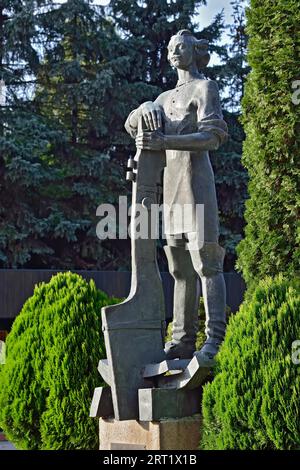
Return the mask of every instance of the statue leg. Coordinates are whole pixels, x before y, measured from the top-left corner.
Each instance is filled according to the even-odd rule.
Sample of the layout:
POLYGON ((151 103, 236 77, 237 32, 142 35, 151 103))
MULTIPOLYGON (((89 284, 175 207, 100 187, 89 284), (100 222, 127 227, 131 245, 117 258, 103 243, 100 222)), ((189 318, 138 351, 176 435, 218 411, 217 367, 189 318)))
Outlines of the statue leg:
POLYGON ((216 243, 204 242, 203 247, 199 250, 190 250, 191 258, 194 268, 200 277, 201 281, 206 315, 206 328, 205 332, 207 337, 205 343, 200 352, 196 353, 200 357, 204 355, 204 359, 212 360, 218 351, 219 347, 225 336, 226 322, 226 292, 223 271, 223 265, 225 250, 216 243))
POLYGON ((170 273, 175 280, 174 289, 173 328, 172 335, 172 340, 166 344, 165 349, 167 359, 172 359, 176 358, 185 359, 191 358, 196 348, 195 345, 199 324, 198 323, 198 300, 199 294, 197 288, 197 275, 193 267, 189 251, 185 248, 185 244, 182 246, 166 246, 165 251, 167 258, 170 273))

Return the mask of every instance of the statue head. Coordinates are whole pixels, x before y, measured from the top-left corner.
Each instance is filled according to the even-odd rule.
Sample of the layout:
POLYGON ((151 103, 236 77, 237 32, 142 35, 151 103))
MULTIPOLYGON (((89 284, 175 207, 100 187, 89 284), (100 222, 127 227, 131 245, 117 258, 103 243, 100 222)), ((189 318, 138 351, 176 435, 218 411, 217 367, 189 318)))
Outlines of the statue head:
POLYGON ((178 68, 187 70, 191 65, 195 64, 198 69, 200 70, 206 67, 209 62, 210 58, 208 51, 208 41, 204 39, 199 40, 188 30, 180 30, 177 34, 172 36, 168 45, 168 59, 171 65, 178 68))

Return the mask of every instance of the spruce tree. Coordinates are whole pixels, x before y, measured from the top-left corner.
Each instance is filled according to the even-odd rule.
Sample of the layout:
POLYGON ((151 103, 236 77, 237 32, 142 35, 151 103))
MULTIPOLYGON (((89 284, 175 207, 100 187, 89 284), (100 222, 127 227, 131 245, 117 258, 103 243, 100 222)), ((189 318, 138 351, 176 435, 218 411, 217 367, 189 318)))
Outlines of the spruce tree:
POLYGON ((123 168, 113 157, 113 151, 119 140, 126 114, 122 101, 122 76, 128 68, 128 61, 121 46, 122 41, 117 37, 111 24, 103 15, 103 9, 85 0, 69 0, 64 4, 50 8, 39 15, 40 28, 44 35, 43 50, 43 59, 38 74, 38 82, 34 102, 39 114, 48 120, 49 126, 56 130, 56 139, 52 142, 49 164, 58 171, 60 177, 42 191, 45 198, 51 198, 51 207, 58 220, 59 231, 48 238, 48 242, 55 252, 55 257, 49 261, 57 267, 84 268, 114 266, 115 261, 119 261, 117 252, 112 259, 108 242, 105 248, 96 237, 96 209, 100 203, 115 203, 119 194, 126 193, 123 168))
POLYGON ((89 419, 89 410, 94 389, 102 381, 96 368, 100 358, 105 356, 104 338, 101 329, 101 317, 100 312, 102 307, 116 303, 119 299, 111 298, 97 289, 93 281, 88 282, 76 274, 68 272, 56 274, 48 283, 42 283, 35 287, 34 293, 26 302, 14 323, 11 331, 7 338, 7 352, 6 363, 0 366, 0 424, 8 438, 13 442, 18 449, 66 450, 85 449, 90 450, 99 448, 97 426, 97 420, 89 419))
POLYGON ((247 138, 244 147, 243 161, 250 175, 249 190, 249 199, 246 205, 246 236, 239 246, 239 257, 238 264, 250 289, 254 286, 259 279, 267 275, 274 275, 281 272, 294 276, 299 270, 299 209, 300 205, 299 192, 299 180, 300 172, 299 161, 300 139, 299 129, 300 115, 300 106, 293 102, 293 84, 299 77, 300 47, 299 31, 300 13, 297 3, 290 0, 267 0, 262 3, 257 0, 251 0, 247 15, 248 20, 247 29, 250 38, 248 59, 252 69, 247 81, 245 95, 243 102, 243 121, 247 138))
POLYGON ((129 267, 130 244, 128 240, 98 241, 95 235, 97 206, 103 202, 116 203, 120 194, 127 195, 131 186, 124 180, 127 157, 135 152, 134 143, 124 130, 123 125, 128 113, 142 102, 154 99, 160 92, 175 85, 176 75, 167 62, 167 45, 172 34, 183 28, 190 28, 197 37, 209 39, 211 49, 221 58, 221 65, 209 66, 205 72, 206 77, 217 80, 223 96, 225 114, 231 137, 230 142, 212 157, 215 172, 221 219, 221 241, 227 249, 226 269, 232 270, 235 258, 235 245, 242 235, 242 205, 239 201, 244 198, 245 174, 240 165, 242 130, 237 121, 238 113, 226 97, 228 83, 232 89, 240 73, 238 60, 229 60, 225 45, 219 46, 219 40, 224 29, 222 13, 218 14, 212 24, 201 30, 201 19, 195 14, 204 1, 174 2, 165 1, 129 2, 112 0, 109 7, 105 9, 86 0, 69 0, 63 4, 32 0, 25 2, 6 2, 1 21, 1 38, 6 38, 1 61, 1 75, 8 89, 6 106, 1 107, 2 138, 0 142, 2 161, 0 176, 2 211, 0 215, 0 262, 2 267, 29 267, 121 269, 129 267), (2 58, 5 54, 10 64, 6 64, 2 58))
POLYGON ((111 0, 109 10, 118 29, 127 38, 127 46, 132 58, 131 81, 142 82, 155 87, 152 92, 157 93, 157 87, 160 91, 175 86, 177 79, 175 71, 171 69, 167 59, 167 48, 170 38, 181 29, 189 29, 198 37, 208 39, 212 45, 212 49, 225 54, 225 50, 216 45, 222 33, 223 23, 222 13, 218 14, 210 26, 201 31, 201 19, 197 15, 198 6, 205 5, 205 0, 179 0, 175 2, 166 0, 148 0, 143 2, 136 0, 129 2, 122 0, 111 0))
POLYGON ((1 85, 0 122, 0 199, 1 203, 0 216, 0 267, 13 267, 24 265, 34 254, 39 256, 50 252, 49 247, 42 242, 42 235, 46 228, 45 219, 38 216, 37 209, 39 203, 38 188, 43 185, 47 185, 53 176, 48 166, 44 164, 40 156, 48 152, 49 131, 43 119, 35 113, 30 100, 30 88, 39 64, 39 56, 34 44, 37 38, 34 13, 37 5, 41 5, 43 1, 6 1, 0 3, 0 75, 1 85))
POLYGON ((96 208, 103 202, 114 202, 117 195, 123 192, 124 178, 121 166, 110 158, 114 147, 123 135, 122 125, 128 111, 120 101, 122 76, 129 66, 123 51, 118 51, 118 40, 111 25, 103 18, 103 10, 83 0, 73 0, 63 4, 50 3, 45 1, 11 2, 2 2, 1 35, 2 40, 0 77, 5 82, 7 91, 6 103, 1 108, 1 134, 0 138, 1 162, 0 184, 1 198, 0 229, 0 262, 2 267, 76 268, 103 267, 118 260, 118 251, 112 254, 108 243, 105 247, 96 238, 96 208))

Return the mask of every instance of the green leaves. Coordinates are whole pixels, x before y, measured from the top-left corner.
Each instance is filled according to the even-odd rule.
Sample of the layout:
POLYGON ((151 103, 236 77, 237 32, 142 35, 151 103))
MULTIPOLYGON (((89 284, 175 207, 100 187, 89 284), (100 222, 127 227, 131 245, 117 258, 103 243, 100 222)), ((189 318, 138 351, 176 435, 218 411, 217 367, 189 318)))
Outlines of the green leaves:
POLYGON ((97 422, 89 417, 89 409, 94 388, 101 385, 101 378, 97 371, 97 362, 105 356, 104 342, 101 330, 101 307, 118 301, 95 288, 94 281, 88 283, 76 274, 60 273, 53 277, 48 284, 43 283, 36 286, 33 296, 27 300, 21 312, 15 321, 7 340, 7 351, 6 364, 0 368, 0 423, 9 439, 13 441, 19 449, 89 449, 98 449, 97 422))
MULTIPOLYGON (((230 61, 226 46, 217 44, 225 29, 223 13, 217 14, 211 25, 201 31, 201 23, 193 22, 197 7, 205 4, 204 0, 146 2, 118 0, 112 0, 105 16, 103 8, 87 0, 68 1, 61 4, 44 0, 17 1, 5 3, 5 21, 0 26, 0 38, 5 36, 6 40, 0 47, 0 79, 4 78, 7 88, 7 106, 0 108, 0 231, 3 235, 1 245, 0 267, 53 268, 97 268, 126 269, 129 265, 129 241, 118 245, 108 240, 103 243, 95 239, 97 206, 102 203, 115 203, 119 194, 128 195, 130 187, 125 180, 125 171, 128 155, 135 152, 134 143, 124 131, 124 123, 130 111, 145 101, 153 100, 163 91, 176 85, 176 74, 167 61, 167 45, 170 37, 180 29, 189 27, 199 37, 209 40, 212 50, 224 63, 207 68, 207 77, 218 80, 221 89, 230 88, 230 95, 223 103, 236 109, 242 92, 244 77, 247 71, 244 54, 246 37, 244 31, 242 11, 236 6, 235 26, 232 30, 232 54, 230 61), (14 226, 13 237, 6 237, 6 225, 14 226)), ((246 173, 240 163, 242 132, 238 112, 226 112, 231 139, 213 158, 221 218, 221 240, 227 250, 226 270, 234 269, 235 247, 243 230, 243 207, 246 196, 246 173)))
POLYGON ((215 379, 212 383, 205 386, 203 398, 204 436, 202 444, 205 449, 279 449, 283 450, 300 448, 300 425, 299 404, 300 384, 299 365, 292 363, 292 343, 299 339, 300 323, 299 315, 300 307, 300 287, 299 280, 289 280, 278 276, 260 282, 253 293, 244 303, 237 314, 231 317, 224 342, 216 359, 215 379))
POLYGON ((0 225, 1 250, 0 267, 33 267, 80 268, 101 266, 111 259, 109 247, 102 249, 96 238, 96 209, 101 202, 115 201, 116 195, 127 192, 123 170, 119 161, 113 159, 113 148, 123 130, 123 123, 129 111, 128 104, 120 107, 121 111, 111 112, 112 108, 118 110, 124 74, 129 70, 129 61, 123 53, 123 42, 116 34, 112 26, 103 16, 103 10, 85 0, 71 1, 58 5, 41 0, 37 2, 14 2, 7 6, 5 20, 1 26, 0 37, 6 37, 5 48, 0 47, 0 77, 5 80, 7 88, 7 106, 0 108, 0 198, 1 202, 0 225), (6 226, 13 227, 8 237, 6 226))
POLYGON ((274 275, 280 272, 291 274, 299 271, 300 251, 296 236, 299 224, 299 194, 300 166, 299 162, 300 140, 295 123, 300 121, 300 107, 292 103, 292 82, 299 72, 299 53, 295 48, 299 41, 299 28, 300 14, 294 3, 286 0, 266 1, 263 5, 253 0, 248 11, 248 23, 247 30, 250 37, 248 57, 252 70, 247 81, 245 97, 243 101, 243 121, 247 138, 244 145, 243 161, 250 174, 249 194, 251 199, 247 202, 245 215, 247 223, 245 239, 238 246, 238 265, 250 289, 256 281, 266 275, 274 275))

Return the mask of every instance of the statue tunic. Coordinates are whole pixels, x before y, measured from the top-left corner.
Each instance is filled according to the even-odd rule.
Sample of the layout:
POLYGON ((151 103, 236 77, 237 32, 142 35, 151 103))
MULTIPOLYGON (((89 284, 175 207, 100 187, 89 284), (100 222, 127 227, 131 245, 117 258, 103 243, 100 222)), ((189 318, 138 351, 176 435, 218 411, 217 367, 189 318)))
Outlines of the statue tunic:
MULTIPOLYGON (((176 235, 185 233, 196 232, 202 241, 217 242, 219 234, 218 210, 216 196, 214 175, 207 150, 166 150, 166 167, 164 171, 163 190, 163 201, 165 205, 165 214, 164 218, 166 235, 176 235), (201 213, 205 220, 198 220, 201 213), (200 205, 204 208, 204 213, 200 205)), ((218 88, 216 82, 199 78, 190 81, 178 86, 174 89, 162 93, 155 101, 163 110, 164 131, 165 135, 180 135, 205 132, 210 132, 216 135, 219 145, 227 139, 227 126, 223 118, 220 104, 218 88)), ((125 126, 132 136, 136 136, 136 129, 130 128, 130 115, 125 126)))

